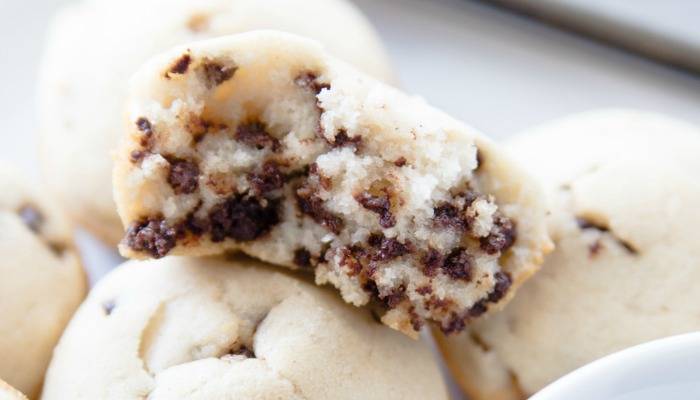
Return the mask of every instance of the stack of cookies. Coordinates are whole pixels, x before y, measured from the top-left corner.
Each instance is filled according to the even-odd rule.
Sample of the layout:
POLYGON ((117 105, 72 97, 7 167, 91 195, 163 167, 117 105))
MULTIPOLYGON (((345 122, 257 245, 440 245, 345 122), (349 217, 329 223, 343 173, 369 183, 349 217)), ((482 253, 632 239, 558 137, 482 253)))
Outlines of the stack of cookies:
POLYGON ((6 317, 0 323, 0 378, 12 385, 0 384, 1 399, 135 399, 448 399, 447 388, 425 339, 431 332, 462 389, 475 399, 522 399, 579 365, 631 344, 700 327, 699 309, 685 299, 698 260, 692 230, 700 215, 692 207, 700 197, 699 129, 668 118, 628 111, 590 113, 528 132, 503 145, 390 85, 397 83, 380 41, 363 16, 343 0, 132 0, 110 1, 85 0, 62 11, 51 30, 42 72, 40 112, 46 194, 31 193, 8 166, 0 178, 6 239, 0 243, 6 259, 0 306, 6 317), (96 284, 87 296, 84 273, 71 238, 71 223, 81 226, 130 259, 96 284))

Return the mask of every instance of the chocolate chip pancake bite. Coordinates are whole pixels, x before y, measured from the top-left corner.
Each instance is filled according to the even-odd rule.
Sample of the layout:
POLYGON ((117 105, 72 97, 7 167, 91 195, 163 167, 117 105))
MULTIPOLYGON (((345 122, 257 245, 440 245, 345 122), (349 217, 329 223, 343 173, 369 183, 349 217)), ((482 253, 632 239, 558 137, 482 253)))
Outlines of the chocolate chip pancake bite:
POLYGON ((335 285, 346 301, 358 306, 374 301, 385 309, 381 321, 394 328, 414 335, 426 320, 437 323, 445 332, 458 332, 471 320, 504 303, 535 270, 550 247, 538 186, 481 134, 417 99, 383 84, 328 55, 316 42, 280 32, 260 31, 191 44, 173 50, 150 61, 132 78, 124 141, 118 153, 114 176, 115 198, 127 232, 119 248, 124 256, 135 258, 159 258, 170 254, 205 255, 240 250, 270 263, 314 271, 317 283, 335 285))
MULTIPOLYGON (((12 166, 0 162, 0 269, 0 378, 32 399, 38 398, 44 375, 54 347, 69 319, 86 294, 86 281, 77 250, 73 244, 71 228, 64 217, 56 208, 51 198, 35 190, 34 186, 12 166)), ((0 381, 0 399, 4 394, 14 399, 10 394, 15 392, 3 387, 0 381)))
POLYGON ((549 203, 549 226, 556 248, 546 259, 541 271, 523 286, 514 300, 500 312, 474 324, 461 334, 450 337, 437 334, 438 343, 453 374, 471 400, 518 400, 527 398, 562 376, 599 358, 626 348, 663 337, 700 330, 700 303, 694 298, 700 275, 700 249, 697 238, 697 227, 700 223, 700 128, 662 115, 630 110, 601 110, 570 116, 532 129, 510 140, 507 147, 544 183, 549 203))
POLYGON ((158 260, 129 262, 117 268, 96 285, 71 322, 56 349, 44 387, 42 400, 87 399, 114 400, 211 400, 262 399, 317 400, 335 399, 420 400, 426 399, 447 400, 448 396, 437 365, 427 345, 410 339, 377 323, 369 310, 356 308, 344 303, 331 292, 250 259, 225 260, 209 258, 168 257, 158 260))

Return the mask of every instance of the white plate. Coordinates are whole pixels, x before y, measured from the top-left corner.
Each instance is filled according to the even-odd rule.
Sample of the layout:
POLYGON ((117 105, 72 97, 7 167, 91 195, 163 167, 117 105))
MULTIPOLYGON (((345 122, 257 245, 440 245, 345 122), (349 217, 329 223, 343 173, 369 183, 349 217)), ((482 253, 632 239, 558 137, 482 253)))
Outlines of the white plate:
POLYGON ((550 385, 529 400, 657 400, 665 399, 674 400, 700 400, 700 332, 665 338, 633 347, 605 357, 581 368, 569 374, 550 385))

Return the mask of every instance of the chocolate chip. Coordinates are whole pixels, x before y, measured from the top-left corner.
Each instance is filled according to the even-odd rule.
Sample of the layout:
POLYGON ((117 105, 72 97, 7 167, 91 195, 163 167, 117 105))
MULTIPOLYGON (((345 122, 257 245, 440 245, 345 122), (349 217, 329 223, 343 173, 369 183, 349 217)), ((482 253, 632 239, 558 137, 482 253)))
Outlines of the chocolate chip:
POLYGON ((202 68, 207 88, 211 89, 232 78, 238 68, 235 66, 227 66, 215 61, 207 61, 202 64, 202 68))
POLYGON ((387 308, 392 309, 399 305, 406 297, 405 294, 406 288, 404 285, 400 285, 400 286, 396 288, 389 294, 383 297, 382 299, 387 307, 387 308))
POLYGON ((137 163, 141 161, 145 156, 145 152, 143 151, 137 150, 133 150, 130 154, 130 161, 133 163, 137 163))
POLYGON ((190 232, 195 235, 200 235, 210 230, 210 224, 207 220, 202 218, 196 217, 194 212, 190 212, 185 220, 184 227, 186 231, 190 232))
POLYGON ((432 295, 426 302, 426 307, 433 310, 439 310, 446 311, 453 305, 453 301, 449 299, 437 298, 439 297, 432 295))
POLYGON ((402 156, 400 157, 394 161, 394 165, 398 167, 402 167, 406 165, 407 161, 405 157, 402 156))
POLYGON ((26 204, 21 206, 17 213, 24 223, 29 229, 35 233, 39 233, 44 222, 44 216, 34 205, 26 204))
POLYGON ((48 246, 54 255, 58 256, 56 257, 61 257, 65 252, 67 248, 64 244, 56 242, 48 241, 48 246))
POLYGON ((380 195, 375 196, 366 191, 364 191, 354 197, 357 202, 361 204, 365 208, 379 215, 379 223, 384 229, 393 227, 396 223, 395 218, 390 210, 391 206, 389 194, 386 190, 380 195))
POLYGON ((460 316, 453 312, 450 316, 448 320, 441 323, 440 328, 443 333, 447 335, 463 331, 465 328, 465 323, 464 318, 460 316))
POLYGON ((257 172, 252 172, 248 174, 248 180, 256 195, 262 195, 271 191, 282 188, 285 182, 285 175, 280 171, 279 166, 275 161, 268 161, 263 164, 261 171, 257 172))
POLYGON ((340 129, 331 143, 332 147, 336 148, 343 147, 353 147, 355 153, 360 149, 362 142, 362 136, 349 137, 346 130, 340 129))
POLYGON ((169 159, 170 165, 169 173, 167 178, 168 182, 176 194, 189 194, 194 192, 198 188, 199 169, 197 165, 193 162, 181 159, 169 159))
POLYGON ((387 238, 382 235, 372 235, 369 239, 370 245, 375 248, 376 252, 372 256, 372 260, 382 262, 386 262, 410 253, 410 249, 409 246, 400 242, 394 238, 387 238))
POLYGON ((108 300, 104 302, 103 301, 102 306, 103 310, 105 314, 105 315, 110 316, 116 306, 116 304, 114 300, 108 300))
POLYGON ((274 152, 278 152, 281 148, 279 140, 270 135, 266 130, 266 125, 259 121, 255 121, 251 122, 239 124, 236 130, 235 137, 236 140, 249 146, 254 147, 259 150, 266 148, 270 148, 274 152))
POLYGON ((318 95, 322 89, 330 89, 330 85, 325 83, 319 83, 317 79, 317 75, 312 72, 304 72, 297 76, 294 81, 295 84, 300 87, 305 88, 312 90, 314 94, 318 95))
POLYGON ((211 209, 209 216, 211 224, 211 231, 212 241, 219 242, 228 237, 238 241, 251 241, 270 231, 272 227, 279 223, 278 206, 278 201, 268 200, 262 200, 236 195, 211 209))
POLYGON ((184 54, 173 63, 165 74, 166 78, 170 78, 170 74, 182 74, 186 73, 192 60, 190 55, 188 53, 184 54))
POLYGON ((306 248, 300 248, 296 250, 295 249, 293 261, 295 265, 301 268, 312 268, 312 255, 306 248))
POLYGON ((413 307, 409 310, 409 320, 413 329, 416 331, 420 331, 423 326, 424 322, 418 315, 413 307))
MULTIPOLYGON (((576 222, 581 230, 594 229, 602 233, 607 233, 624 249, 631 255, 638 255, 639 251, 630 243, 624 240, 613 233, 608 226, 596 222, 590 219, 583 217, 577 217, 576 222)), ((594 242, 589 248, 591 255, 592 256, 596 255, 600 249, 602 244, 598 242, 594 242)))
POLYGON ((447 202, 443 202, 434 208, 434 221, 437 226, 452 228, 462 231, 466 231, 470 229, 473 218, 465 216, 465 212, 479 196, 473 190, 468 190, 455 196, 455 203, 460 202, 462 204, 458 207, 457 205, 447 202))
POLYGON ((343 220, 339 217, 331 213, 325 209, 322 198, 318 197, 314 189, 307 185, 304 185, 296 190, 295 194, 298 206, 301 212, 311 217, 316 222, 320 224, 330 231, 336 234, 339 234, 343 226, 343 220))
POLYGON ((448 203, 442 203, 434 208, 434 221, 438 226, 447 227, 451 227, 460 230, 466 230, 466 224, 459 209, 453 205, 448 203))
POLYGON ((488 236, 480 238, 480 248, 488 254, 492 255, 506 250, 512 246, 515 242, 517 233, 515 225, 511 219, 498 215, 494 216, 494 227, 488 236))
POLYGON ((145 134, 149 135, 153 133, 152 126, 149 120, 143 117, 139 117, 136 122, 136 125, 139 130, 145 134))
POLYGON ((473 170, 477 171, 481 168, 484 161, 484 159, 483 154, 481 150, 477 148, 476 151, 476 155, 477 165, 475 169, 473 170))
POLYGON ((423 272, 426 276, 430 277, 434 277, 437 273, 439 268, 443 265, 444 259, 442 255, 435 249, 431 247, 423 256, 421 260, 423 267, 423 272))
POLYGON ((487 310, 486 301, 482 299, 483 300, 481 300, 477 302, 469 309, 468 314, 471 318, 476 318, 484 314, 487 310))
POLYGON ((487 298, 489 302, 495 303, 499 301, 503 298, 510 287, 512 283, 512 279, 508 273, 504 273, 499 271, 494 274, 494 278, 496 282, 494 288, 487 298))
POLYGON ((133 251, 145 252, 149 253, 152 257, 157 258, 163 257, 176 245, 177 230, 170 226, 162 219, 151 219, 138 222, 134 222, 128 229, 126 233, 126 243, 133 251))
POLYGON ((452 278, 461 280, 470 281, 472 277, 472 271, 474 260, 472 256, 463 248, 456 248, 446 257, 442 267, 443 272, 452 278))

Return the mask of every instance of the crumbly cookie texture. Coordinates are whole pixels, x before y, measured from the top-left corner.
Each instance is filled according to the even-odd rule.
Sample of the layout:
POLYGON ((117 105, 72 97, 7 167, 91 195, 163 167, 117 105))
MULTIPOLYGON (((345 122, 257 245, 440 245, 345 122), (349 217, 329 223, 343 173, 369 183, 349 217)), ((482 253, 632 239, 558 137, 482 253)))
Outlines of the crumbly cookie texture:
POLYGON ((160 260, 131 261, 119 267, 98 283, 74 317, 56 349, 43 390, 43 400, 84 399, 120 400, 305 399, 448 399, 437 365, 426 344, 412 340, 377 323, 370 310, 355 308, 345 304, 331 292, 250 259, 225 260, 209 258, 168 257, 160 260))
POLYGON ((46 368, 49 362, 53 349, 70 317, 84 297, 86 290, 85 276, 76 250, 73 245, 70 226, 48 197, 35 192, 27 180, 12 166, 1 164, 0 170, 0 276, 0 377, 32 399, 38 398, 46 368))
POLYGON ((26 396, 25 396, 20 392, 15 389, 5 382, 0 379, 0 400, 27 400, 26 396))
POLYGON ((122 0, 108 1, 78 0, 67 2, 52 21, 40 70, 39 103, 41 160, 44 183, 73 220, 111 245, 116 246, 124 232, 113 201, 111 184, 112 156, 121 136, 121 121, 129 77, 151 56, 183 43, 258 29, 277 29, 318 40, 335 55, 377 78, 391 83, 395 81, 389 60, 378 36, 364 15, 348 0, 122 0))
POLYGON ((448 338, 436 333, 438 343, 453 374, 472 400, 522 400, 571 371, 606 355, 647 341, 700 329, 700 304, 694 297, 696 283, 700 278, 700 248, 697 244, 697 227, 700 222, 700 177, 700 128, 662 115, 626 110, 602 110, 572 116, 535 128, 512 139, 507 146, 545 185, 550 209, 549 226, 557 248, 546 259, 541 271, 521 288, 516 298, 501 312, 472 325, 468 332, 448 338))
POLYGON ((315 271, 316 281, 337 286, 346 302, 359 306, 374 300, 387 310, 382 319, 387 325, 414 335, 426 319, 435 322, 446 332, 462 331, 466 323, 509 298, 515 287, 535 271, 550 243, 546 232, 538 187, 498 151, 492 143, 478 133, 423 103, 360 73, 323 52, 315 42, 282 33, 262 31, 191 44, 153 59, 133 78, 125 140, 120 150, 114 175, 115 197, 123 221, 128 230, 120 246, 122 254, 131 258, 162 257, 169 254, 204 255, 238 249, 271 263, 315 271))

